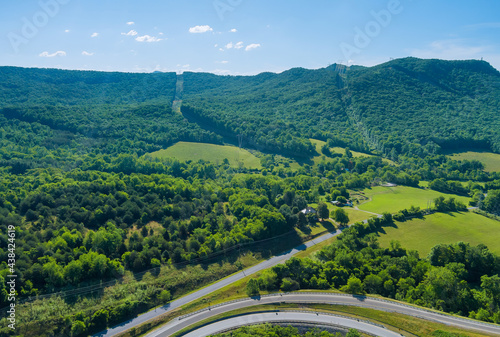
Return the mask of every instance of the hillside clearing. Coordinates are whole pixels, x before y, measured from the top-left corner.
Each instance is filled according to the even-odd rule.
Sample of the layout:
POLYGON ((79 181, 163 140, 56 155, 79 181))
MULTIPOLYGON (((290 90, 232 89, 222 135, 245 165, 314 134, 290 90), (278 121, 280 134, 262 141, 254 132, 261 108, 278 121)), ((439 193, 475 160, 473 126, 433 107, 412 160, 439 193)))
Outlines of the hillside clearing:
POLYGON ((449 153, 447 156, 455 160, 476 160, 484 164, 485 168, 485 171, 490 172, 500 172, 500 154, 493 153, 489 152, 480 152, 469 151, 465 152, 449 153))
MULTIPOLYGON (((327 143, 325 142, 320 140, 314 139, 308 139, 315 145, 316 149, 316 150, 319 154, 319 156, 314 156, 313 160, 316 165, 322 161, 323 154, 321 152, 321 147, 327 143)), ((369 154, 350 150, 354 158, 363 157, 374 157, 374 155, 369 154)), ((339 154, 344 155, 345 153, 345 148, 336 146, 338 147, 329 148, 333 155, 334 154, 339 154)), ((388 159, 384 158, 382 158, 383 161, 388 163, 392 165, 396 165, 396 163, 388 159)), ((331 161, 333 159, 331 158, 325 157, 326 162, 327 161, 331 161)))
POLYGON ((234 146, 227 146, 204 143, 183 142, 179 142, 165 149, 150 153, 150 156, 154 158, 164 158, 169 157, 184 161, 190 160, 195 162, 199 160, 209 161, 220 165, 226 157, 232 167, 238 167, 240 162, 245 167, 252 169, 261 169, 260 159, 258 158, 248 151, 234 146))

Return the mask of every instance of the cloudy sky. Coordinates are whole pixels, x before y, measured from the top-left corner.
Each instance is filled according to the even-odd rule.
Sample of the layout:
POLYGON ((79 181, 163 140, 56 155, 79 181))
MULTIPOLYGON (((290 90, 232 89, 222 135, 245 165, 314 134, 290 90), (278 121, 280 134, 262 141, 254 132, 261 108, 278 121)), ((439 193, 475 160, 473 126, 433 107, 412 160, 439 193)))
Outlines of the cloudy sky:
POLYGON ((293 67, 320 68, 332 63, 357 64, 369 66, 385 62, 393 58, 412 56, 424 58, 463 59, 484 59, 500 70, 500 1, 492 0, 463 1, 399 0, 150 0, 141 1, 119 0, 0 0, 0 66, 12 66, 135 72, 168 71, 201 71, 222 74, 254 74, 265 71, 279 72, 293 67))

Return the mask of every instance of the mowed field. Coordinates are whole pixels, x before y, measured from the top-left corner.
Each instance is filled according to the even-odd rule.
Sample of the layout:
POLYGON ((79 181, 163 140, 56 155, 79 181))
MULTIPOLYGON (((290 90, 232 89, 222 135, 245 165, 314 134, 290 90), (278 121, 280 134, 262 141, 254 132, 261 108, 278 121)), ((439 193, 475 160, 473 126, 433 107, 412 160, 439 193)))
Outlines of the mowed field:
POLYGON ((468 152, 450 153, 447 156, 455 160, 475 160, 479 161, 485 165, 485 171, 492 172, 500 172, 500 154, 493 153, 489 152, 480 152, 466 151, 468 152))
POLYGON ((433 190, 408 187, 404 186, 388 187, 377 186, 370 189, 365 189, 362 193, 371 200, 359 205, 359 209, 381 214, 381 213, 386 212, 394 213, 406 208, 413 206, 422 208, 426 208, 428 201, 432 201, 436 198, 441 195, 446 198, 453 197, 467 205, 470 198, 466 197, 441 193, 433 190))
POLYGON ((446 244, 455 243, 461 241, 476 245, 480 243, 485 244, 493 253, 500 254, 500 222, 472 212, 464 212, 460 213, 437 213, 429 215, 422 219, 415 218, 404 222, 395 222, 397 227, 382 227, 386 234, 380 233, 379 241, 382 247, 390 247, 390 240, 398 240, 404 248, 418 251, 422 257, 427 256, 433 246, 441 243, 446 244))
POLYGON ((148 154, 154 158, 164 158, 168 157, 177 159, 181 161, 185 161, 190 160, 195 162, 201 160, 208 161, 221 164, 226 157, 232 167, 238 167, 240 162, 242 162, 244 167, 255 169, 261 169, 260 159, 258 158, 248 151, 234 146, 224 146, 204 143, 182 142, 178 142, 171 147, 148 154))

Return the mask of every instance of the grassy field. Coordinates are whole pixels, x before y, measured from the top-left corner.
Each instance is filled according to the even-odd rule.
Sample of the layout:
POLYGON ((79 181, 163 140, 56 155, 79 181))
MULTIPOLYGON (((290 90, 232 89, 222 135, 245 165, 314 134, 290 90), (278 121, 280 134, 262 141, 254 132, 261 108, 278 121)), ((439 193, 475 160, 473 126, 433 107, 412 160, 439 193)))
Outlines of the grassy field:
MULTIPOLYGON (((321 147, 327 143, 325 142, 320 140, 312 139, 308 139, 316 146, 316 150, 320 155, 320 156, 315 157, 315 162, 317 159, 319 163, 321 157, 321 147)), ((332 147, 334 148, 330 148, 331 152, 334 153, 339 153, 343 155, 345 152, 345 148, 339 147, 332 147)), ((352 155, 356 158, 359 157, 365 156, 366 157, 372 156, 372 155, 364 153, 362 153, 351 150, 352 155)))
MULTIPOLYGON (((319 140, 313 139, 309 139, 315 146, 317 151, 320 155, 313 158, 314 163, 316 164, 320 163, 322 159, 321 148, 322 146, 326 144, 326 142, 319 140)), ((372 157, 373 155, 365 153, 363 153, 351 150, 351 152, 354 158, 363 157, 372 157)), ((343 155, 345 154, 345 148, 339 147, 332 147, 334 148, 330 148, 330 150, 333 154, 337 153, 343 155)), ((384 158, 382 160, 389 163, 393 165, 397 164, 392 161, 388 159, 384 158)), ((326 157, 325 160, 327 161, 332 160, 331 158, 326 157)))
POLYGON ((153 158, 164 158, 169 157, 184 161, 191 160, 195 162, 199 160, 209 161, 221 164, 226 157, 232 167, 238 167, 241 161, 245 167, 252 168, 261 169, 260 159, 258 158, 248 151, 234 146, 225 146, 203 143, 179 142, 168 148, 157 151, 150 154, 153 158))
POLYGON ((493 220, 472 212, 466 212, 462 213, 437 213, 427 216, 423 219, 414 219, 403 222, 396 222, 396 227, 384 227, 385 234, 380 232, 379 240, 382 247, 389 247, 391 240, 397 240, 401 242, 402 246, 408 249, 419 251, 420 255, 425 257, 430 251, 433 246, 442 243, 446 244, 460 241, 467 242, 474 245, 481 243, 485 244, 493 253, 500 254, 500 221, 493 220))
POLYGON ((360 210, 363 210, 378 213, 389 212, 394 213, 400 210, 414 206, 422 208, 426 208, 429 200, 432 201, 437 197, 442 195, 446 198, 453 197, 467 205, 469 198, 465 197, 448 194, 444 194, 436 191, 425 189, 415 188, 403 186, 391 187, 386 187, 379 186, 363 190, 364 195, 370 199, 370 201, 363 203, 358 206, 360 210))
POLYGON ((447 156, 455 160, 475 160, 479 161, 485 165, 485 171, 492 172, 500 172, 500 154, 493 153, 489 152, 483 152, 465 151, 467 152, 449 153, 447 156))

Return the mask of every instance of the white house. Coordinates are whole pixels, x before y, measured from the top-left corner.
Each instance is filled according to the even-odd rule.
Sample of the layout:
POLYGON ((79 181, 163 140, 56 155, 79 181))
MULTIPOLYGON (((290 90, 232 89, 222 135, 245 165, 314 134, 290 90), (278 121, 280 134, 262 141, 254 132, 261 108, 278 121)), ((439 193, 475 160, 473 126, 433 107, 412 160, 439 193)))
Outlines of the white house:
POLYGON ((309 214, 314 214, 318 213, 316 211, 313 207, 306 207, 305 209, 301 210, 302 213, 306 215, 309 214))

